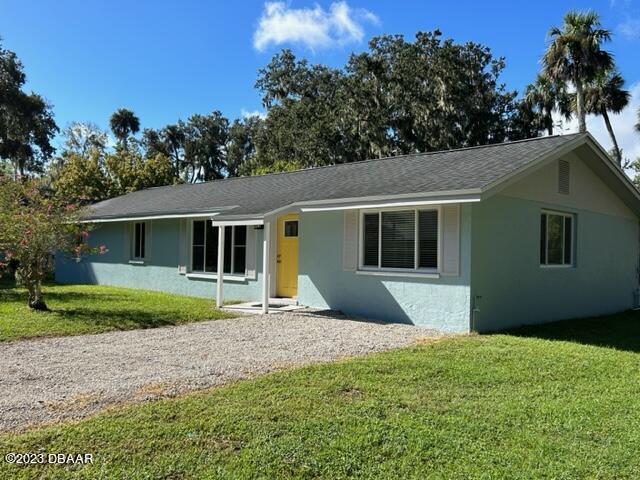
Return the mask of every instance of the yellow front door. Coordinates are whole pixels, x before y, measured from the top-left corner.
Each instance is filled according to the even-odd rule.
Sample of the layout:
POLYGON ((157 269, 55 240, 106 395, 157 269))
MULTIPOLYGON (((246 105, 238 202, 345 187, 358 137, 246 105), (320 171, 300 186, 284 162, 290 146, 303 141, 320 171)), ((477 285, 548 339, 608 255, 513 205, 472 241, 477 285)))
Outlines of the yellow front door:
POLYGON ((298 277, 298 222, 299 218, 298 214, 288 214, 278 218, 277 223, 277 262, 276 295, 279 297, 297 297, 298 277))

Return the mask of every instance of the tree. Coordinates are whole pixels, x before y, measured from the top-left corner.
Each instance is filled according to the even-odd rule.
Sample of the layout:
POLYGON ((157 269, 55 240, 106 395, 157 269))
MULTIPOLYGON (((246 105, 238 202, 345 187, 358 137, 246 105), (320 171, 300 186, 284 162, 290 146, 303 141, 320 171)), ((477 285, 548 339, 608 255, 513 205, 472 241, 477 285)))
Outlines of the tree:
POLYGON ((507 128, 506 136, 510 141, 521 140, 536 137, 548 127, 548 120, 542 112, 532 106, 525 98, 517 102, 513 105, 512 110, 509 115, 509 123, 507 128))
POLYGON ((601 49, 602 43, 610 40, 611 35, 609 31, 602 28, 598 14, 590 11, 585 13, 570 11, 565 15, 562 27, 554 27, 550 30, 549 35, 551 42, 543 57, 543 63, 545 74, 560 84, 572 83, 576 91, 576 111, 578 118, 580 132, 586 132, 586 113, 584 93, 585 85, 592 81, 602 72, 613 69, 613 59, 610 53, 601 49))
POLYGON ((352 56, 344 68, 338 69, 320 65, 311 65, 304 59, 298 60, 290 50, 283 50, 260 72, 256 84, 267 112, 263 127, 254 138, 255 152, 251 160, 252 170, 267 170, 281 161, 290 161, 303 167, 328 165, 396 154, 429 151, 487 144, 539 134, 536 130, 515 118, 521 114, 516 92, 506 90, 498 80, 504 66, 504 59, 494 58, 489 48, 473 43, 458 44, 450 39, 443 39, 439 31, 417 33, 413 43, 399 35, 376 37, 370 41, 368 51, 352 56))
POLYGON ((140 120, 132 111, 125 108, 121 108, 112 114, 110 121, 110 127, 114 135, 117 139, 120 147, 127 151, 128 148, 128 141, 130 136, 136 134, 140 129, 140 120))
POLYGON ((553 135, 553 129, 554 125, 553 118, 553 114, 554 110, 558 110, 565 118, 570 118, 571 114, 569 96, 566 91, 564 84, 555 82, 545 74, 538 74, 534 83, 528 85, 525 91, 525 102, 530 106, 540 112, 542 121, 542 127, 547 130, 549 135, 553 135))
POLYGON ((637 114, 638 122, 635 126, 636 129, 639 133, 640 131, 640 107, 637 114))
POLYGON ((4 49, 0 42, 0 160, 8 161, 13 167, 14 176, 24 175, 28 172, 42 172, 44 164, 55 151, 50 142, 58 130, 53 117, 51 107, 41 96, 35 93, 25 93, 23 89, 26 79, 22 64, 14 52, 4 49))
POLYGON ((92 122, 76 122, 71 123, 64 129, 63 134, 65 138, 64 145, 64 153, 74 153, 85 157, 90 151, 94 150, 105 151, 108 141, 108 134, 92 122))
POLYGON ((628 104, 630 99, 630 92, 624 89, 624 80, 618 72, 612 70, 600 74, 585 88, 585 106, 587 113, 599 115, 603 117, 607 130, 611 138, 613 146, 613 156, 620 167, 622 164, 622 153, 618 145, 616 137, 613 130, 609 116, 609 112, 616 114, 620 113, 628 104))
POLYGON ((109 176, 104 172, 102 153, 96 148, 84 155, 73 152, 66 155, 64 163, 53 179, 52 184, 57 196, 79 205, 84 205, 97 202, 106 199, 112 189, 109 176))
POLYGON ((150 129, 144 129, 143 134, 142 144, 145 151, 145 156, 149 158, 154 157, 158 154, 162 154, 170 158, 173 163, 175 177, 179 179, 186 179, 184 152, 186 137, 184 122, 179 121, 175 124, 168 125, 160 130, 150 129))
MULTIPOLYGON (((68 161, 73 158, 75 165, 71 170, 77 169, 79 161, 77 157, 81 157, 84 160, 88 161, 90 157, 94 157, 98 159, 98 164, 102 165, 102 158, 107 147, 108 139, 108 134, 92 122, 72 122, 63 130, 64 144, 61 154, 53 158, 48 167, 48 172, 51 182, 55 184, 57 180, 68 161)), ((88 165, 89 172, 94 171, 91 165, 88 165)), ((75 186, 71 186, 77 188, 83 188, 79 185, 75 186)))
POLYGON ((161 153, 150 159, 145 159, 139 152, 131 150, 119 150, 118 152, 106 154, 104 161, 105 165, 106 183, 109 188, 105 199, 152 187, 170 185, 178 182, 173 175, 173 169, 170 159, 161 153))
POLYGON ((198 181, 206 181, 224 178, 226 170, 226 146, 228 138, 229 121, 217 110, 208 115, 192 115, 185 124, 184 156, 188 171, 188 181, 192 183, 198 181))
POLYGON ((106 247, 90 248, 86 242, 91 226, 79 223, 80 214, 75 205, 63 202, 49 194, 40 180, 20 180, 16 181, 3 176, 0 180, 0 253, 3 260, 2 268, 6 268, 9 260, 17 261, 16 280, 28 290, 28 306, 35 310, 47 310, 42 291, 42 284, 47 275, 52 271, 52 256, 58 252, 71 254, 77 257, 90 253, 106 253, 106 247))
POLYGON ((264 125, 264 121, 258 116, 250 116, 241 120, 236 119, 229 129, 228 136, 228 141, 226 149, 226 164, 227 176, 232 177, 250 173, 252 164, 256 155, 256 140, 264 125))

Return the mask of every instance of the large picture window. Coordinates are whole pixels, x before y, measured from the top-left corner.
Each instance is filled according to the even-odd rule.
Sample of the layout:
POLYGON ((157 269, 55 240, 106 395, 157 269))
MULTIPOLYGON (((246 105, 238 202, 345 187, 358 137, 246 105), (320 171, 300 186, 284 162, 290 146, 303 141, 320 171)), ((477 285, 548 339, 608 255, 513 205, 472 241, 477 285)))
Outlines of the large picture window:
MULTIPOLYGON (((192 238, 191 271, 203 273, 217 273, 218 249, 218 227, 213 227, 211 221, 193 221, 192 238)), ((247 226, 229 226, 225 228, 224 257, 224 274, 245 274, 246 264, 246 250, 247 226)))
POLYGON ((542 212, 540 219, 540 264, 544 266, 573 266, 573 215, 559 212, 542 212))
POLYGON ((134 225, 132 239, 132 245, 133 259, 138 260, 144 260, 146 252, 145 253, 146 233, 146 222, 135 222, 134 225))
POLYGON ((439 223, 439 213, 437 209, 411 209, 409 210, 399 210, 368 212, 362 213, 361 230, 362 245, 361 252, 361 266, 366 269, 397 270, 438 270, 439 223))

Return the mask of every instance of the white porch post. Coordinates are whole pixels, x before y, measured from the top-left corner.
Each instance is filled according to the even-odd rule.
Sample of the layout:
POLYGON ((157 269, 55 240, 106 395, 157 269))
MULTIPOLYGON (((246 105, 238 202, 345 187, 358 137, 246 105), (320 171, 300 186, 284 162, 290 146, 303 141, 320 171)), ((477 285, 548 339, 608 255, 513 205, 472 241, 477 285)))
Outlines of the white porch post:
POLYGON ((270 222, 265 219, 263 233, 263 280, 262 303, 262 313, 267 314, 269 310, 269 281, 270 277, 269 273, 270 269, 270 222))
POLYGON ((223 288, 224 252, 225 226, 218 226, 218 245, 217 268, 217 287, 216 304, 217 308, 222 308, 223 302, 223 288))

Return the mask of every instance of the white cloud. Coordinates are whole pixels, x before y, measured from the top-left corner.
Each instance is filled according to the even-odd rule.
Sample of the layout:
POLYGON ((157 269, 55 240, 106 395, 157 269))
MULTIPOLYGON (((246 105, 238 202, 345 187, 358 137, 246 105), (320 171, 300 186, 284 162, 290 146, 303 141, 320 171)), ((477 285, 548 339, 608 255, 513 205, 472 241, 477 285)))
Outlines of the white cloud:
POLYGON ((626 20, 618 25, 617 30, 624 36, 631 39, 635 39, 640 38, 640 18, 636 18, 628 17, 626 20))
MULTIPOLYGON (((633 160, 640 158, 640 135, 635 128, 637 121, 637 113, 640 106, 640 81, 630 87, 631 98, 628 106, 619 115, 610 115, 613 130, 619 145, 623 151, 624 157, 633 160)), ((587 129, 605 149, 609 151, 613 146, 602 117, 590 115, 587 118, 587 129)), ((575 117, 569 122, 565 121, 562 130, 566 133, 578 132, 578 123, 575 117)))
POLYGON ((255 117, 256 116, 263 119, 266 117, 266 113, 263 111, 257 110, 257 109, 253 111, 249 111, 243 108, 241 110, 241 117, 244 119, 251 117, 255 117))
POLYGON ((291 8, 283 2, 265 2, 265 9, 259 21, 257 30, 254 34, 253 44, 256 49, 262 51, 271 45, 280 45, 286 43, 300 44, 312 50, 332 47, 362 41, 364 34, 364 23, 378 24, 379 20, 376 15, 366 9, 353 9, 345 1, 333 2, 327 11, 317 4, 312 8, 291 8))

